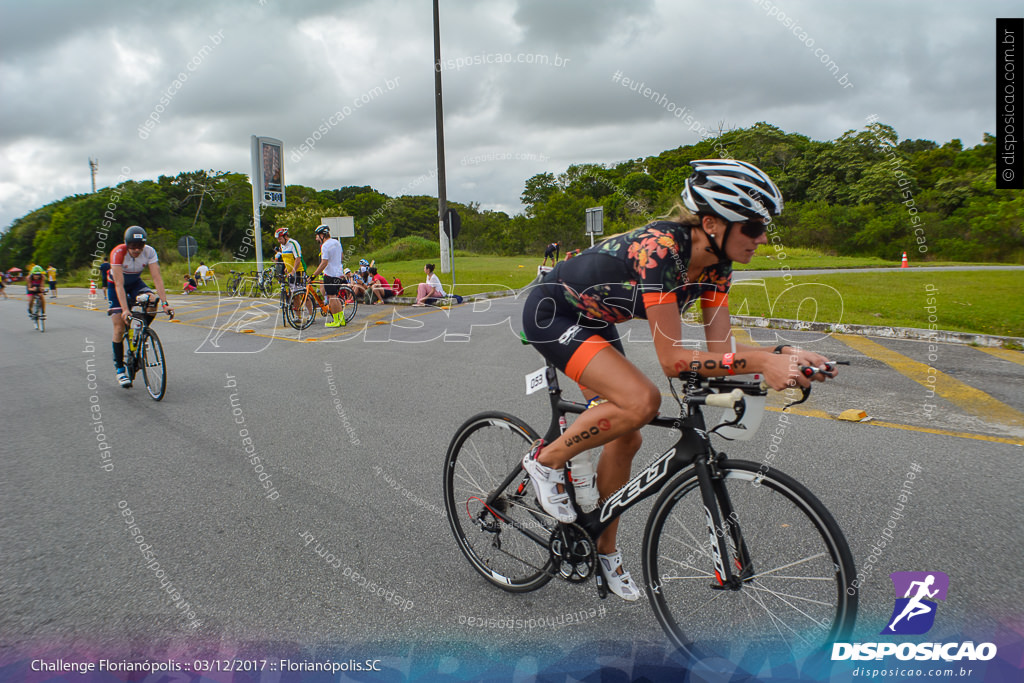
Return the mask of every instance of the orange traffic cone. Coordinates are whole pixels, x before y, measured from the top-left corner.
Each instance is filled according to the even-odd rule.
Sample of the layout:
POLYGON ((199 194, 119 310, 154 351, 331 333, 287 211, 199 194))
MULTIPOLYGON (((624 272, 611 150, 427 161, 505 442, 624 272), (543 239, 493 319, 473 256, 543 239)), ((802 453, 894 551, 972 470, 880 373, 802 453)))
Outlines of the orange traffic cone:
POLYGON ((906 252, 902 252, 902 259, 901 268, 908 268, 908 260, 906 252))
POLYGON ((92 296, 97 294, 97 292, 94 280, 90 280, 90 295, 92 296))

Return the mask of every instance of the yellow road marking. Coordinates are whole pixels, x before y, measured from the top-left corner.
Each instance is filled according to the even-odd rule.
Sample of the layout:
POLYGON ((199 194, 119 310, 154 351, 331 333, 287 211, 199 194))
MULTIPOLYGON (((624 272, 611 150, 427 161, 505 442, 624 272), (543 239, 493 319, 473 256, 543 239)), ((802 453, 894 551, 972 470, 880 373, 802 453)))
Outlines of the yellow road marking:
POLYGON ((988 347, 977 347, 978 350, 1005 360, 1019 364, 1024 366, 1024 352, 997 347, 990 348, 988 347))
POLYGON ((951 431, 947 430, 914 426, 879 421, 866 423, 878 426, 906 430, 978 440, 990 442, 1013 444, 1014 445, 1024 445, 1024 440, 969 433, 951 431))
POLYGON ((732 334, 735 339, 737 344, 740 344, 754 346, 759 346, 758 344, 754 343, 749 333, 746 329, 737 327, 732 327, 732 334))
POLYGON ((928 365, 911 359, 867 338, 851 335, 837 334, 833 337, 869 357, 887 364, 901 374, 918 383, 970 414, 986 420, 993 420, 1008 425, 1024 427, 1024 414, 984 392, 974 388, 928 365))

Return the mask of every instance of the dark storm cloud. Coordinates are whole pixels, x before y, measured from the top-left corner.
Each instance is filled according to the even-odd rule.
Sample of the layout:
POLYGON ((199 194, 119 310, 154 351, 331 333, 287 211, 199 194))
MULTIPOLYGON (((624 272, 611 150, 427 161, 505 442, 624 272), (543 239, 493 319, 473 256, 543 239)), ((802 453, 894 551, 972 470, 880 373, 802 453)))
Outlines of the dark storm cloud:
MULTIPOLYGON (((441 0, 443 78, 449 197, 515 212, 525 179, 541 171, 561 172, 570 163, 615 163, 698 141, 703 129, 746 126, 762 120, 816 139, 832 139, 876 114, 905 137, 977 144, 993 126, 994 18, 1005 13, 1005 3, 822 2, 753 0, 713 3, 686 0, 482 2, 441 0)), ((49 1, 0 3, 0 226, 53 199, 89 189, 87 157, 100 158, 99 184, 113 184, 124 165, 137 180, 202 168, 248 172, 249 135, 269 135, 285 140, 287 181, 321 188, 368 184, 388 193, 436 193, 436 184, 417 179, 435 167, 432 20, 430 2, 408 0, 285 2, 281 0, 158 3, 49 1)))

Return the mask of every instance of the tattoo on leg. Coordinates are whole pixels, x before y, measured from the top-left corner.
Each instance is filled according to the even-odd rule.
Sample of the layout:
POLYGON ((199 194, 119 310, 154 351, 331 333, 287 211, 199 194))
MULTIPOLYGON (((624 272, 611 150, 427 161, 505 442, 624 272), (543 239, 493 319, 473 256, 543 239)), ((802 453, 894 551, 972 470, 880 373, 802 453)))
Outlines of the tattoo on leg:
POLYGON ((598 435, 600 430, 595 426, 565 439, 564 444, 565 446, 570 447, 574 445, 598 435))

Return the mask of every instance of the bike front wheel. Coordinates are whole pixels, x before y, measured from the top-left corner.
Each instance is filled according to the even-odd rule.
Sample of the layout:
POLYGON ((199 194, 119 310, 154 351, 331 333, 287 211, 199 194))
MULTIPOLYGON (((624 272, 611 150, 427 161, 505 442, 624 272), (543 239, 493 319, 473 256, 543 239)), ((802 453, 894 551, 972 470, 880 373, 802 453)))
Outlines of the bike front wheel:
POLYGON ((32 316, 34 320, 36 329, 42 333, 45 331, 45 318, 42 306, 43 306, 41 297, 37 296, 33 299, 32 308, 32 316))
POLYGON ((286 320, 290 326, 297 330, 304 330, 311 326, 315 320, 318 308, 312 296, 303 291, 293 295, 288 305, 285 309, 286 320))
POLYGON ((143 333, 141 353, 141 362, 144 382, 151 397, 156 401, 160 401, 164 397, 166 389, 166 365, 161 342, 153 330, 148 329, 143 333))
POLYGON ((337 296, 342 305, 342 310, 345 322, 351 322, 355 318, 358 308, 358 303, 353 290, 347 286, 341 286, 337 296))
POLYGON ((736 662, 748 657, 791 662, 822 652, 834 640, 846 638, 852 630, 857 610, 857 591, 851 586, 856 574, 847 541, 830 513, 814 495, 788 475, 751 462, 727 460, 718 465, 723 477, 712 481, 725 531, 726 562, 741 581, 734 590, 717 582, 709 525, 695 469, 689 467, 669 483, 652 509, 644 535, 643 564, 644 578, 654 613, 672 642, 696 659, 721 658, 736 662))
POLYGON ((535 590, 548 582, 553 576, 552 564, 547 546, 555 522, 540 511, 527 473, 521 469, 521 460, 538 436, 530 427, 516 417, 498 412, 487 412, 475 416, 462 425, 450 443, 444 466, 443 492, 448 520, 458 545, 475 570, 490 582, 507 591, 520 592, 535 590), (516 474, 489 505, 485 502, 512 473, 516 474))

